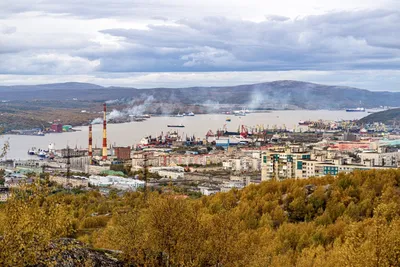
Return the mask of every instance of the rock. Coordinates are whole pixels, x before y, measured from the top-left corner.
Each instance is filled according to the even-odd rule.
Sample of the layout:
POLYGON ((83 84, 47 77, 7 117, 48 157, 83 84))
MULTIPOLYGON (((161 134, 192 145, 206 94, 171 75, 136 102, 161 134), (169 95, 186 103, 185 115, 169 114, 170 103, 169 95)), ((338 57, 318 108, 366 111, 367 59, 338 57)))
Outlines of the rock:
MULTIPOLYGON (((50 249, 55 251, 59 251, 56 255, 51 257, 48 261, 56 264, 53 266, 66 267, 85 266, 112 267, 116 267, 123 266, 123 262, 116 258, 119 252, 114 251, 100 250, 90 248, 86 245, 74 239, 67 238, 63 238, 52 244, 50 249)), ((44 265, 36 265, 39 266, 46 266, 44 265)))
POLYGON ((315 190, 316 186, 314 184, 311 184, 304 186, 305 191, 306 190, 307 195, 308 195, 312 194, 315 190))

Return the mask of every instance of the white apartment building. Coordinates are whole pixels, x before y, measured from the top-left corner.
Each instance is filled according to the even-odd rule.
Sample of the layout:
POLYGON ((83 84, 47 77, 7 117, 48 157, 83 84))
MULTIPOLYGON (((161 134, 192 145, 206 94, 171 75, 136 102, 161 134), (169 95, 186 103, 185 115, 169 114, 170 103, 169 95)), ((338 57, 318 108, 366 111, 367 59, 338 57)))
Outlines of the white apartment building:
POLYGON ((359 156, 361 159, 361 163, 366 166, 373 167, 375 166, 380 167, 399 167, 400 156, 400 152, 394 152, 380 153, 373 151, 366 151, 361 153, 360 152, 359 156))
POLYGON ((306 153, 300 152, 301 153, 296 153, 281 151, 267 151, 262 153, 261 158, 261 180, 264 181, 273 179, 280 180, 291 178, 296 178, 298 174, 295 170, 298 170, 297 161, 300 160, 310 160, 311 157, 310 153, 306 153))

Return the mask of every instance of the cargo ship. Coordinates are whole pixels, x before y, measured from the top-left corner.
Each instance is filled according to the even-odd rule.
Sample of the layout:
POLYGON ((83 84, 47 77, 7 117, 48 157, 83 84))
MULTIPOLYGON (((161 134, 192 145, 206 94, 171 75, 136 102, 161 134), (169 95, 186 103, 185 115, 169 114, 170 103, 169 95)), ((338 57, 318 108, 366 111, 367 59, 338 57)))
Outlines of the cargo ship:
POLYGON ((358 107, 360 108, 350 109, 346 109, 346 112, 365 112, 366 111, 365 108, 364 108, 358 107))
POLYGON ((181 124, 179 125, 167 125, 167 127, 174 128, 184 128, 185 126, 181 124))
POLYGON ((304 126, 308 126, 313 124, 313 122, 311 121, 301 121, 303 120, 299 121, 299 123, 297 124, 304 126))

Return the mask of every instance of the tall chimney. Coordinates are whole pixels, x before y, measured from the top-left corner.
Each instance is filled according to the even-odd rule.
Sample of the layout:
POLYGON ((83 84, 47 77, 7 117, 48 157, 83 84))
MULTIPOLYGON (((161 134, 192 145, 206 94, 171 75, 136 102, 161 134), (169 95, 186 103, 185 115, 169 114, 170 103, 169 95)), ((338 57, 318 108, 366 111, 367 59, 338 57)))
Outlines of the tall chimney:
POLYGON ((88 152, 89 160, 89 164, 92 165, 92 159, 93 155, 92 150, 92 125, 90 122, 89 127, 89 141, 88 152))
POLYGON ((107 147, 107 133, 106 126, 107 128, 106 116, 106 112, 107 108, 106 107, 106 103, 104 103, 104 107, 103 128, 103 145, 102 156, 102 160, 107 160, 107 156, 108 152, 107 147))

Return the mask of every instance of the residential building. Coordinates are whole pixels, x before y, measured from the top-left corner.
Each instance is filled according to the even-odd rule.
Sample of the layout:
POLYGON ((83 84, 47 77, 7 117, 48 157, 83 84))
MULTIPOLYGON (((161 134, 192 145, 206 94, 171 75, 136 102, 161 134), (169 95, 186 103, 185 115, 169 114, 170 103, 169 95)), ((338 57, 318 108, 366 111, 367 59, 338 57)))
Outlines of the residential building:
POLYGON ((154 173, 156 173, 162 177, 167 178, 173 179, 184 178, 184 168, 179 166, 176 166, 172 167, 153 167, 149 168, 149 172, 154 173))
POLYGON ((387 169, 384 167, 374 167, 366 166, 359 164, 341 164, 337 162, 320 162, 312 160, 298 160, 297 163, 296 178, 300 178, 319 177, 330 175, 336 176, 340 173, 348 173, 358 170, 383 169, 387 169))
POLYGON ((220 189, 216 187, 200 186, 197 187, 200 189, 201 194, 205 195, 206 196, 212 195, 217 193, 220 192, 220 189))
POLYGON ((240 189, 244 188, 246 184, 240 181, 230 181, 228 182, 224 182, 221 187, 220 191, 223 192, 227 192, 233 189, 233 188, 240 189))
POLYGON ((366 166, 373 167, 377 166, 378 167, 397 167, 399 166, 400 156, 400 152, 397 151, 395 152, 379 153, 375 151, 366 151, 361 153, 360 152, 359 156, 361 159, 361 163, 366 166))
POLYGON ((89 186, 89 182, 88 178, 84 177, 75 176, 68 178, 69 177, 57 176, 50 176, 49 179, 50 181, 54 182, 63 186, 80 187, 87 187, 89 186))
POLYGON ((273 179, 280 180, 291 178, 296 178, 297 160, 304 159, 311 159, 311 154, 308 152, 292 152, 289 150, 281 151, 267 151, 262 153, 261 166, 261 180, 264 181, 273 179))

